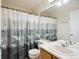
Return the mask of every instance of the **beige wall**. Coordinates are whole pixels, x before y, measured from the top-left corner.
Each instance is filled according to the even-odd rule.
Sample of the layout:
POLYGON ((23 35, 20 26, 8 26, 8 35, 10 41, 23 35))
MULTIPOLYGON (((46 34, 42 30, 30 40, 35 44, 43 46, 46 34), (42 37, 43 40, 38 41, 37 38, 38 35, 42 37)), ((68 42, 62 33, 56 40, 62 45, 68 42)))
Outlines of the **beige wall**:
POLYGON ((6 7, 13 8, 14 9, 21 10, 27 12, 32 13, 32 11, 28 9, 23 7, 10 4, 5 2, 5 3, 2 2, 1 6, 6 7))

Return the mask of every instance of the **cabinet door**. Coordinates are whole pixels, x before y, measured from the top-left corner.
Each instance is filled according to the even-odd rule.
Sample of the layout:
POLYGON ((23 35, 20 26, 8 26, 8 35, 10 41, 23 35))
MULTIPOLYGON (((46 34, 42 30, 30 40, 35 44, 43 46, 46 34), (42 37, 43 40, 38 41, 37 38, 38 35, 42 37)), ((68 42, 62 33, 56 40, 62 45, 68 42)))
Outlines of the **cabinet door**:
POLYGON ((58 59, 58 58, 54 56, 53 55, 51 59, 58 59))
POLYGON ((51 54, 50 54, 44 50, 42 49, 40 49, 41 53, 40 51, 40 59, 51 59, 51 54))

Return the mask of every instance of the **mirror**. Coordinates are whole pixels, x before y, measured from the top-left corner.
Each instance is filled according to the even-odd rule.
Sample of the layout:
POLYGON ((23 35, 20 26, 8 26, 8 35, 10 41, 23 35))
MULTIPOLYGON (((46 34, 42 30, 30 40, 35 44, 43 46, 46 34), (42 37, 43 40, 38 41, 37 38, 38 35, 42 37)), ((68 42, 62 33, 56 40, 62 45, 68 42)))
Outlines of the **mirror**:
MULTIPOLYGON (((70 23, 71 23, 71 17, 70 15, 72 11, 79 10, 79 6, 78 6, 79 5, 79 0, 68 0, 67 2, 65 1, 67 3, 63 3, 60 6, 54 5, 54 6, 50 7, 52 4, 50 4, 50 6, 48 6, 48 9, 47 8, 44 8, 45 10, 43 12, 41 12, 41 15, 46 15, 46 16, 50 16, 53 17, 57 19, 57 26, 56 26, 57 27, 57 38, 58 40, 70 40, 71 39, 72 40, 70 35, 70 33, 73 34, 71 33, 72 30, 70 30, 71 29, 70 27, 71 27, 70 23)), ((74 35, 77 35, 74 37, 74 41, 76 37, 79 38, 79 33, 78 34, 79 30, 78 30, 76 28, 77 32, 75 31, 76 33, 74 35)), ((78 26, 78 24, 76 25, 75 23, 74 25, 76 25, 76 27, 78 28, 77 26, 78 26)), ((72 25, 73 29, 75 30, 74 28, 75 28, 75 27, 73 27, 73 25, 72 25)), ((74 22, 76 18, 74 18, 74 22)), ((79 11, 77 15, 79 14, 79 11)), ((76 41, 78 41, 77 39, 76 41)), ((76 17, 76 16, 75 16, 76 17)), ((72 18, 73 18, 73 17, 72 18)), ((79 18, 78 19, 79 19, 79 18)), ((79 22, 78 22, 79 23, 79 22)))

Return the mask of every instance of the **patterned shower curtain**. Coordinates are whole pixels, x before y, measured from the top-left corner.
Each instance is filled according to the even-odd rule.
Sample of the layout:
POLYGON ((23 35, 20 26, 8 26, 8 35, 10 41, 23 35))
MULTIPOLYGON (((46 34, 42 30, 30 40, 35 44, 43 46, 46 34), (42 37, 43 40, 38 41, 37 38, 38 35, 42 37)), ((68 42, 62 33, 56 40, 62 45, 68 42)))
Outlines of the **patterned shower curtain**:
POLYGON ((41 16, 40 19, 40 20, 39 22, 38 16, 27 13, 22 12, 6 8, 2 8, 1 24, 1 37, 2 53, 2 59, 22 59, 29 58, 28 55, 28 50, 29 50, 33 48, 38 48, 37 44, 37 40, 42 39, 47 39, 54 40, 58 39, 56 37, 56 20, 51 18, 41 16))

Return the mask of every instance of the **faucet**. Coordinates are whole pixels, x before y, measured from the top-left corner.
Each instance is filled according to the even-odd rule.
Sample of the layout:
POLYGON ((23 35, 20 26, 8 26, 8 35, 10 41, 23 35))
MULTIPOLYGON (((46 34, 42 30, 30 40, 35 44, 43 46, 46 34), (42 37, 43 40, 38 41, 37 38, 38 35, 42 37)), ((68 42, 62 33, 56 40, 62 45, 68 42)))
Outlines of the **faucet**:
POLYGON ((69 45, 72 45, 76 43, 73 43, 73 42, 69 40, 70 41, 65 41, 65 43, 61 42, 60 43, 62 47, 69 47, 69 45))
POLYGON ((66 45, 61 42, 60 42, 62 47, 66 47, 66 45))
POLYGON ((68 47, 69 43, 67 41, 64 43, 60 42, 62 47, 68 47))
POLYGON ((73 45, 72 41, 69 40, 69 44, 72 45, 73 45))

